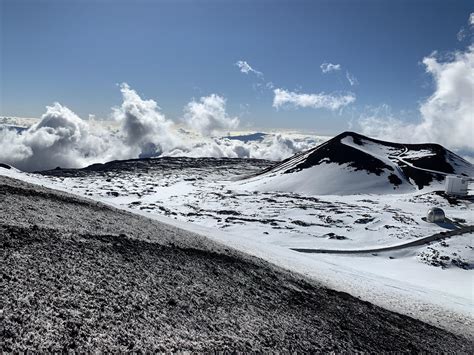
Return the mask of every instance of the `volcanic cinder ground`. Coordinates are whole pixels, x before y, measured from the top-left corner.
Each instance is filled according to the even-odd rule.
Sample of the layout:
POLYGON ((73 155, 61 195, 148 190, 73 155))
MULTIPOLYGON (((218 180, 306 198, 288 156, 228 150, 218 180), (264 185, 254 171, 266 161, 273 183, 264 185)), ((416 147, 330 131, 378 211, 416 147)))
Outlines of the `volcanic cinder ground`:
POLYGON ((2 351, 34 350, 38 351, 97 350, 149 350, 154 351, 193 350, 200 351, 211 350, 348 351, 470 352, 473 344, 465 339, 411 318, 387 311, 346 294, 327 289, 307 279, 280 269, 259 259, 245 255, 197 235, 89 200, 0 176, 0 208, 2 215, 0 230, 2 249, 2 351))
POLYGON ((253 159, 163 157, 110 162, 81 169, 58 169, 28 174, 0 164, 2 224, 1 233, 5 247, 3 267, 5 335, 7 350, 32 349, 199 350, 252 350, 389 351, 460 351, 472 348, 473 326, 472 271, 474 267, 472 198, 452 198, 442 192, 446 174, 471 174, 473 165, 438 145, 406 145, 378 141, 347 132, 320 146, 278 163, 253 159), (426 211, 433 206, 444 208, 446 223, 427 223, 426 211))

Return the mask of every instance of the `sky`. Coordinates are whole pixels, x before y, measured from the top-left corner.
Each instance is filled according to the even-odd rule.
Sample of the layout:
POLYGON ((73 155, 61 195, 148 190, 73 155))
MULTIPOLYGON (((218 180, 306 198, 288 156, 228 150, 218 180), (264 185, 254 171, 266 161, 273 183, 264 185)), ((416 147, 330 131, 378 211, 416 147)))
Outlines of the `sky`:
POLYGON ((305 1, 193 1, 25 0, 0 0, 1 30, 1 87, 0 116, 40 117, 45 111, 45 106, 58 102, 65 105, 80 117, 87 118, 90 113, 99 118, 111 118, 111 107, 121 105, 120 84, 125 82, 144 98, 154 100, 168 119, 181 120, 189 105, 213 94, 225 100, 228 116, 239 118, 239 127, 290 128, 333 133, 350 128, 354 121, 373 109, 381 107, 405 122, 417 123, 423 115, 419 107, 436 91, 436 83, 423 61, 436 51, 437 58, 448 57, 457 51, 466 51, 472 40, 468 16, 474 11, 474 1, 349 0, 305 1))

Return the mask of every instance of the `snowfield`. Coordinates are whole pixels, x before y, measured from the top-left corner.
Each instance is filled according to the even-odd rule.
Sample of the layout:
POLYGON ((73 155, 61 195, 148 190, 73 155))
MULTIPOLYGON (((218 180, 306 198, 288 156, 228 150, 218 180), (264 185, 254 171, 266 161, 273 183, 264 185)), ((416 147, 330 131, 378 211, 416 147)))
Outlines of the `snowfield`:
POLYGON ((207 236, 232 247, 310 277, 333 289, 343 291, 389 309, 416 317, 424 321, 473 338, 473 281, 474 257, 472 229, 474 225, 473 198, 456 199, 445 195, 443 191, 444 178, 448 175, 474 176, 473 165, 438 144, 402 144, 379 141, 351 132, 345 132, 327 141, 276 164, 271 161, 252 159, 168 157, 149 159, 136 159, 95 164, 83 169, 57 169, 30 174, 6 167, 0 169, 1 174, 84 196, 207 236), (428 223, 425 219, 428 210, 433 207, 443 208, 447 218, 444 223, 428 223))
POLYGON ((324 353, 367 352, 467 353, 472 347, 472 341, 412 318, 395 313, 343 293, 326 288, 311 280, 197 234, 92 200, 6 177, 0 176, 0 211, 3 217, 0 224, 2 283, 2 341, 0 347, 5 352, 33 351, 42 352, 198 352, 320 352, 324 353))
POLYGON ((298 253, 290 248, 340 249, 349 250, 397 245, 464 225, 474 225, 474 218, 472 201, 453 202, 435 191, 418 191, 402 194, 315 195, 296 193, 246 190, 237 178, 254 174, 272 165, 269 161, 242 159, 222 159, 163 158, 115 162, 79 170, 55 170, 38 174, 30 174, 11 169, 0 168, 0 174, 84 196, 207 236, 232 247, 310 277, 333 289, 346 292, 375 304, 473 338, 473 281, 472 270, 474 265, 472 235, 462 235, 420 246, 390 252, 348 255, 298 253), (426 211, 433 206, 442 207, 453 224, 440 225, 424 222, 426 211))

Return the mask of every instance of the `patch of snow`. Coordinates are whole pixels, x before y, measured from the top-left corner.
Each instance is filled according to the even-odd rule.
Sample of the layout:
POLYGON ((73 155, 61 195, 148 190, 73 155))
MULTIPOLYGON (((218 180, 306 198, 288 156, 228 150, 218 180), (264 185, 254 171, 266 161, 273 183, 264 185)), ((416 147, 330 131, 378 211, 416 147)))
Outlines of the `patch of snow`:
POLYGON ((388 173, 385 172, 379 176, 365 171, 356 171, 346 164, 324 163, 297 172, 281 174, 274 174, 271 179, 266 179, 266 176, 259 176, 243 181, 235 183, 236 185, 248 190, 269 191, 280 191, 300 193, 311 195, 335 195, 368 194, 405 193, 414 189, 406 183, 398 189, 388 182, 388 173))

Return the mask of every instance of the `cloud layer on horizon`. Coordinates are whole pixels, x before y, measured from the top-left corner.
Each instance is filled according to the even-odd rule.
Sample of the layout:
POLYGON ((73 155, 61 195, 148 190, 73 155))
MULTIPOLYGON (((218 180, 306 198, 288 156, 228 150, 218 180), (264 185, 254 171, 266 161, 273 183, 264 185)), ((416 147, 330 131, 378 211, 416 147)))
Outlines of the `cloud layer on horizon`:
POLYGON ((96 131, 92 133, 88 124, 66 107, 54 102, 53 106, 46 106, 46 113, 42 115, 40 121, 21 133, 6 129, 0 129, 0 161, 9 164, 24 170, 37 170, 45 167, 52 168, 59 166, 83 166, 95 162, 96 158, 106 159, 123 158, 127 157, 130 153, 127 149, 116 150, 119 140, 111 136, 106 131, 96 131))
POLYGON ((8 164, 25 171, 30 171, 52 169, 58 166, 65 168, 79 168, 95 163, 102 163, 117 159, 158 156, 216 157, 249 158, 280 160, 288 157, 303 149, 307 149, 320 142, 311 137, 299 138, 292 138, 279 134, 267 134, 263 140, 246 142, 221 136, 212 137, 212 134, 221 134, 238 127, 239 122, 238 118, 228 116, 225 106, 226 100, 221 96, 214 94, 192 101, 186 105, 183 120, 194 133, 176 127, 174 122, 166 118, 155 101, 143 99, 124 82, 120 87, 122 98, 122 106, 113 108, 112 115, 119 125, 118 133, 95 126, 92 130, 90 122, 82 119, 66 107, 58 103, 47 107, 39 122, 20 132, 0 126, 0 162, 8 164))
MULTIPOLYGON (((124 82, 120 87, 123 102, 120 106, 112 109, 112 115, 120 127, 117 132, 92 126, 66 107, 58 103, 48 106, 40 121, 21 132, 0 127, 0 161, 27 171, 50 169, 56 167, 81 167, 94 163, 120 159, 155 156, 191 156, 257 158, 279 160, 315 144, 314 138, 297 139, 282 135, 268 135, 262 141, 244 142, 226 138, 221 135, 238 127, 239 119, 228 114, 226 110, 226 99, 216 94, 211 94, 191 101, 184 106, 184 114, 180 121, 197 134, 177 128, 175 122, 165 117, 155 100, 144 99, 124 82)), ((406 122, 396 118, 385 106, 361 117, 357 123, 361 133, 387 140, 406 142, 436 142, 454 150, 461 151, 474 156, 474 119, 474 44, 464 50, 451 53, 449 59, 440 59, 435 53, 422 59, 426 72, 432 77, 434 84, 434 93, 419 105, 420 118, 419 122, 406 122)), ((352 93, 302 93, 279 88, 269 81, 266 86, 274 94, 272 106, 276 109, 285 108, 311 108, 337 111, 355 102, 357 97, 352 93)), ((263 81, 263 74, 255 70, 245 61, 239 61, 241 65, 237 64, 243 73, 254 73, 263 81)), ((357 79, 351 77, 347 71, 346 76, 352 86, 357 84, 357 79)), ((473 27, 474 14, 470 15, 469 22, 473 27)))

